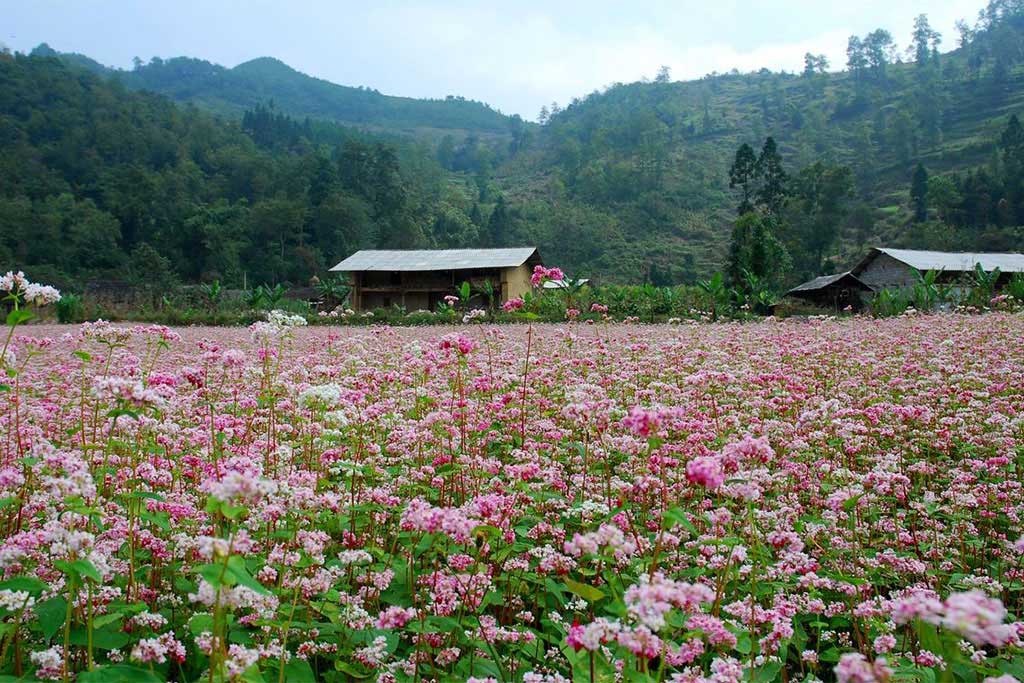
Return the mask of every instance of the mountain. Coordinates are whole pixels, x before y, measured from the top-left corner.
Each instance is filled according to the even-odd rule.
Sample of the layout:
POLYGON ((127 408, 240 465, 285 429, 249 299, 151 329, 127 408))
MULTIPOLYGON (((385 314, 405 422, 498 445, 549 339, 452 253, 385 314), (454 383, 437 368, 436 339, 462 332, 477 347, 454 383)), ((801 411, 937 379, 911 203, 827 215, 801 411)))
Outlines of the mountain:
POLYGON ((460 137, 470 134, 507 137, 516 128, 524 125, 521 119, 504 115, 483 103, 452 96, 442 99, 418 99, 385 95, 373 89, 344 86, 306 75, 271 57, 261 57, 229 68, 199 59, 180 57, 165 60, 156 58, 129 71, 110 68, 81 55, 57 52, 44 43, 32 51, 35 56, 56 56, 70 64, 117 79, 129 88, 162 94, 180 102, 189 103, 223 114, 237 116, 259 104, 273 103, 278 111, 299 118, 308 117, 372 130, 438 138, 445 134, 454 134, 460 137))
POLYGON ((224 119, 195 107, 181 107, 162 95, 128 89, 119 81, 55 58, 0 53, 0 271, 23 269, 37 278, 80 291, 83 282, 96 279, 126 282, 159 298, 159 291, 172 283, 218 279, 227 286, 281 282, 304 283, 353 251, 365 247, 454 246, 478 241, 479 227, 473 222, 476 187, 447 176, 428 145, 402 136, 385 137, 330 123, 293 119, 258 105, 239 120, 224 119))
MULTIPOLYGON (((10 83, 0 83, 0 152, 4 152, 0 197, 28 196, 33 206, 52 194, 68 193, 110 215, 119 224, 118 251, 127 260, 143 241, 168 258, 182 279, 258 271, 260 279, 305 279, 358 246, 498 246, 537 244, 546 260, 576 275, 620 282, 689 283, 726 269, 737 282, 746 270, 775 289, 847 266, 873 244, 959 250, 1024 250, 1024 130, 1014 115, 1024 110, 1024 1, 993 0, 974 26, 963 25, 958 48, 942 54, 924 15, 914 23, 910 50, 904 51, 884 28, 849 40, 846 70, 808 53, 803 74, 769 72, 714 74, 695 81, 675 82, 665 70, 653 81, 617 84, 543 113, 537 126, 464 100, 416 101, 332 84, 302 75, 275 59, 260 59, 229 69, 194 59, 155 60, 130 72, 108 70, 82 55, 9 56, 10 83), (212 211, 223 202, 255 225, 244 232, 251 249, 227 266, 199 262, 176 238, 197 212, 212 211), (149 126, 132 113, 139 108, 154 113, 149 126), (150 177, 150 185, 128 182, 134 173, 150 177), (95 116, 98 101, 111 120, 95 116), (172 212, 162 204, 181 201, 172 212)), ((104 271, 85 259, 68 263, 72 275, 104 271)), ((7 247, 15 260, 25 245, 7 247)))
MULTIPOLYGON (((1007 172, 1001 140, 1011 115, 1024 111, 1024 4, 995 1, 975 27, 965 29, 962 47, 940 55, 933 39, 914 61, 902 62, 890 34, 882 29, 851 40, 851 64, 842 72, 826 71, 819 56, 808 55, 809 68, 801 75, 769 72, 713 74, 697 81, 673 82, 666 75, 654 82, 615 84, 550 113, 529 149, 498 168, 497 183, 541 243, 556 242, 565 246, 553 255, 593 277, 610 272, 675 281, 698 279, 725 265, 740 192, 729 187, 729 171, 739 146, 747 143, 757 152, 769 136, 777 143, 794 193, 812 180, 808 167, 851 169, 852 189, 834 218, 837 235, 827 246, 823 265, 798 253, 812 228, 798 229, 806 215, 783 215, 794 265, 789 282, 851 264, 871 243, 953 249, 1024 250, 1024 216, 998 208, 1019 194, 1007 172), (931 178, 924 220, 914 220, 910 183, 919 163, 931 178)), ((804 212, 807 197, 794 196, 787 213, 804 212)), ((928 29, 926 19, 919 19, 918 34, 928 29)))

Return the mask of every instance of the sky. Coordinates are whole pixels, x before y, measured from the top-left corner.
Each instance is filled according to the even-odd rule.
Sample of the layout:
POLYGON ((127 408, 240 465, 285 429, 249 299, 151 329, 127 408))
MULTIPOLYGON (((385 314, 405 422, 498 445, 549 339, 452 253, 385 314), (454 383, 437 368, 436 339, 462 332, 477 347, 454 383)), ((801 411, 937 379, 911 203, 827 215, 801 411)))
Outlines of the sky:
POLYGON ((371 87, 387 94, 417 97, 461 96, 486 102, 504 112, 535 120, 542 105, 556 101, 563 104, 613 83, 653 78, 662 64, 670 67, 673 80, 697 79, 713 71, 801 70, 805 52, 826 54, 834 70, 844 67, 847 38, 881 27, 891 32, 902 50, 908 45, 914 17, 927 12, 933 28, 943 34, 942 51, 956 47, 956 19, 974 21, 985 0, 661 0, 503 0, 339 1, 335 0, 0 0, 0 44, 25 53, 43 41, 58 51, 82 53, 112 67, 131 68, 133 58, 191 56, 230 66, 261 56, 274 56, 300 71, 340 84, 371 87))

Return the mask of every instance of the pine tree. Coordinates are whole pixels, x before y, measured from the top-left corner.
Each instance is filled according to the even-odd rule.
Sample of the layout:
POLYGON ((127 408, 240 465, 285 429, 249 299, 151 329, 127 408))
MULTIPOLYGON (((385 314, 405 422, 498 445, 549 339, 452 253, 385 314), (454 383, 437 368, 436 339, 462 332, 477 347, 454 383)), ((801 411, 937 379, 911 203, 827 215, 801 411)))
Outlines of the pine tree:
POLYGON ((782 160, 773 137, 768 137, 765 142, 761 153, 757 160, 756 167, 756 175, 761 181, 761 185, 756 194, 758 200, 766 214, 777 217, 786 200, 788 176, 782 166, 782 160))
POLYGON ((927 204, 928 174, 926 168, 919 162, 912 176, 912 181, 910 193, 913 204, 914 212, 914 222, 924 222, 927 218, 928 208, 927 204))
POLYGON ((751 202, 752 192, 752 186, 755 180, 757 172, 757 158, 749 144, 744 143, 737 151, 734 162, 729 171, 730 188, 741 188, 742 194, 742 199, 737 209, 737 213, 741 216, 754 210, 754 206, 751 202))

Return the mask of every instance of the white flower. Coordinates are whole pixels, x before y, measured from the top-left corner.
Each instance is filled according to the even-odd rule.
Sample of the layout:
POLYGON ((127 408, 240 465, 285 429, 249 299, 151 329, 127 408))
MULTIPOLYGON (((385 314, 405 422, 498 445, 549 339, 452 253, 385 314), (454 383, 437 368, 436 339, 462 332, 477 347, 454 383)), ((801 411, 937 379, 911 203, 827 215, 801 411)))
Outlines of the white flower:
POLYGON ((337 405, 341 399, 341 387, 336 384, 328 384, 309 387, 301 392, 297 400, 300 406, 307 409, 329 407, 337 405))

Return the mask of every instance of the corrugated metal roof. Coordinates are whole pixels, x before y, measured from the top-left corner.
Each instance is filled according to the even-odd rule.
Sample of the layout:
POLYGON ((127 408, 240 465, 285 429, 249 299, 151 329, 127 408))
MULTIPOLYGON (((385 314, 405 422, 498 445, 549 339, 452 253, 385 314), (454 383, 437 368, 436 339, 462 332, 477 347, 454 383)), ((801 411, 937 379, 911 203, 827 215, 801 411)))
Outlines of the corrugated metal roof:
POLYGON ((330 269, 331 271, 350 272, 375 271, 427 271, 517 267, 535 257, 539 264, 539 256, 535 247, 517 248, 427 250, 361 250, 350 256, 330 269))
POLYGON ((973 271, 976 264, 980 264, 985 271, 991 271, 998 267, 1001 272, 1024 272, 1024 254, 1012 253, 993 253, 947 252, 885 248, 876 247, 852 272, 856 273, 863 269, 874 257, 876 253, 883 253, 922 272, 930 270, 952 272, 973 271))
POLYGON ((577 280, 547 280, 543 282, 542 287, 545 289, 567 289, 573 284, 585 285, 589 282, 589 278, 584 278, 577 280))
POLYGON ((839 273, 830 275, 820 276, 809 281, 801 284, 788 291, 787 294, 798 292, 819 290, 835 283, 847 277, 851 278, 857 284, 862 285, 866 290, 871 288, 863 282, 849 271, 839 273))

